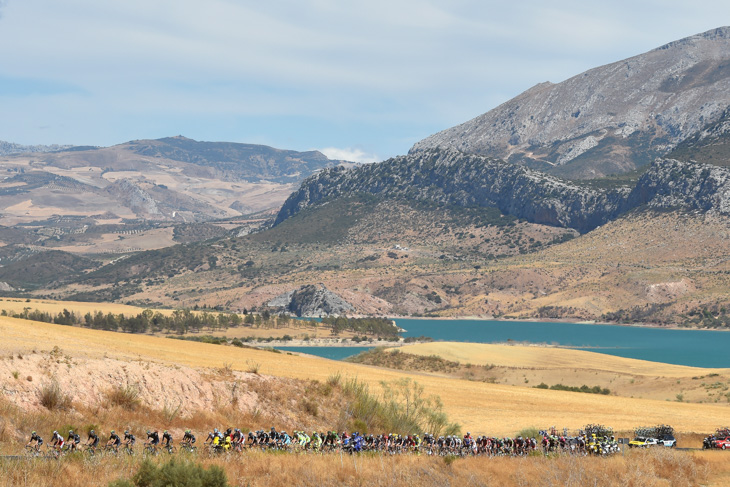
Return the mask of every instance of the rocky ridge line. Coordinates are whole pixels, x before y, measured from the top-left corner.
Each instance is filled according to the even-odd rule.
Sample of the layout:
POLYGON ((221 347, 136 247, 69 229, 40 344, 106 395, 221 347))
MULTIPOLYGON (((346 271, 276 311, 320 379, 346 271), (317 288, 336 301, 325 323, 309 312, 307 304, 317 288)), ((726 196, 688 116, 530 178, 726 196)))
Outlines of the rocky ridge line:
POLYGON ((585 233, 632 209, 645 205, 652 208, 673 208, 730 213, 730 169, 668 159, 655 161, 634 187, 624 186, 611 189, 602 189, 581 185, 499 160, 447 150, 435 150, 420 152, 353 169, 334 168, 323 171, 305 180, 300 188, 288 198, 277 216, 276 225, 307 207, 325 203, 331 199, 364 193, 386 198, 399 198, 466 207, 497 207, 503 212, 536 223, 571 228, 585 233))

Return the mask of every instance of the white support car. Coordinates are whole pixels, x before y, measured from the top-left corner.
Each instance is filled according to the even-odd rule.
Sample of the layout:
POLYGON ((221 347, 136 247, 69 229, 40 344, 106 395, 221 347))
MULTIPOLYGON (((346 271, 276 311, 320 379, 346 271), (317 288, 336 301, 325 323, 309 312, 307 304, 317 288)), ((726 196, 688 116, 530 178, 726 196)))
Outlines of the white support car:
POLYGON ((674 436, 670 435, 664 435, 658 439, 658 444, 663 446, 672 448, 676 447, 676 440, 674 436))

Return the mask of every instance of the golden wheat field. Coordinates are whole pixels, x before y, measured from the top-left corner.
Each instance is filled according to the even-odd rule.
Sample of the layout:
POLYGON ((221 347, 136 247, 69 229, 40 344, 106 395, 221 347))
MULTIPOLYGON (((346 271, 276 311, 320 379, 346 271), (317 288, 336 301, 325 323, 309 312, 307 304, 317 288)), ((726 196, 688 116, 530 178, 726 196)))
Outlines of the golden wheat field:
POLYGON ((255 365, 262 374, 291 378, 325 380, 335 373, 358 378, 377 389, 380 383, 413 376, 429 393, 439 395, 450 418, 468 430, 498 435, 511 435, 525 427, 557 425, 573 429, 595 422, 610 425, 618 430, 630 430, 638 425, 667 423, 684 432, 708 432, 727 422, 730 411, 727 406, 711 404, 691 404, 545 390, 456 379, 423 374, 414 374, 317 358, 273 353, 263 350, 245 349, 163 338, 98 331, 2 317, 0 321, 0 354, 34 350, 47 351, 56 346, 71 356, 104 357, 126 360, 143 359, 149 361, 185 366, 219 368, 228 363, 233 369, 245 371, 255 365))
POLYGON ((451 342, 430 342, 403 346, 398 349, 405 353, 427 356, 435 355, 455 362, 508 367, 564 369, 587 368, 600 371, 650 376, 674 377, 679 378, 714 373, 720 374, 730 373, 730 369, 710 369, 667 364, 620 357, 580 350, 540 346, 468 343, 451 342))

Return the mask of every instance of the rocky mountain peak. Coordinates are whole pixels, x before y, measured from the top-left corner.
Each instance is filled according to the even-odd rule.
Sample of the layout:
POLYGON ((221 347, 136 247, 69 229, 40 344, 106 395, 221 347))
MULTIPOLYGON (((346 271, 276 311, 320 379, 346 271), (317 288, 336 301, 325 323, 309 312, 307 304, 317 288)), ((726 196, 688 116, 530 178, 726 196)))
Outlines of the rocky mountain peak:
POLYGON ((436 147, 446 148, 498 158, 569 178, 592 178, 629 171, 649 163, 655 158, 666 154, 687 137, 720 117, 730 102, 730 28, 723 27, 677 41, 632 58, 592 69, 557 84, 541 83, 479 117, 431 136, 415 144, 411 151, 416 152, 436 147))

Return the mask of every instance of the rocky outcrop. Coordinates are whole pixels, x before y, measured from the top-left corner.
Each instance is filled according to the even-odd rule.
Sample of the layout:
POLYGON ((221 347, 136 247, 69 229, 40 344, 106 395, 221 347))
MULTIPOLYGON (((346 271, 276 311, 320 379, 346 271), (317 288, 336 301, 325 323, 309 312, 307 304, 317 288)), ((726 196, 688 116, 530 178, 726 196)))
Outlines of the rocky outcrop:
POLYGON ((306 285, 299 288, 276 297, 268 303, 268 306, 277 308, 300 317, 319 317, 333 315, 343 315, 354 311, 354 307, 339 296, 328 290, 323 284, 318 285, 306 285))
POLYGON ((421 151, 379 163, 347 170, 336 168, 324 171, 306 180, 299 189, 288 198, 277 217, 276 224, 312 205, 324 204, 331 199, 365 193, 384 198, 405 198, 410 200, 467 207, 497 207, 503 212, 537 223, 570 228, 585 232, 614 219, 624 212, 642 206, 659 209, 678 208, 726 214, 730 211, 730 168, 667 159, 655 161, 633 187, 628 186, 605 189, 575 183, 499 160, 447 150, 421 151))
POLYGON ((148 193, 132 182, 126 179, 121 179, 108 186, 105 191, 117 199, 125 206, 129 208, 140 217, 161 217, 162 213, 158 207, 156 200, 148 193))
POLYGON ((299 189, 288 198, 277 217, 276 224, 306 207, 329 199, 356 193, 367 193, 388 198, 404 198, 412 200, 468 207, 496 207, 505 213, 524 218, 532 222, 572 228, 584 232, 602 224, 626 210, 630 188, 620 188, 609 191, 589 188, 520 166, 494 159, 447 150, 423 151, 422 152, 348 170, 337 168, 326 170, 306 180, 299 189))
POLYGON ((477 118, 430 136, 414 145, 411 153, 441 147, 498 158, 562 176, 576 178, 591 178, 628 171, 648 163, 656 157, 665 155, 679 143, 718 118, 730 104, 730 27, 723 27, 671 43, 641 55, 587 71, 558 84, 542 83, 477 118))
POLYGON ((722 215, 730 214, 730 168, 667 159, 654 162, 650 168, 639 180, 629 197, 629 207, 636 207, 643 205, 658 209, 678 209, 695 210, 722 215))

